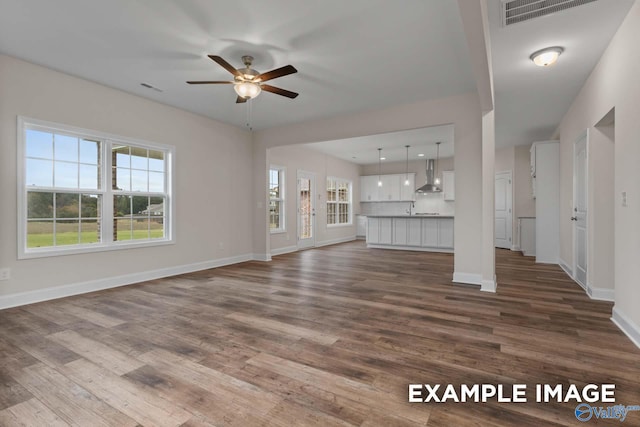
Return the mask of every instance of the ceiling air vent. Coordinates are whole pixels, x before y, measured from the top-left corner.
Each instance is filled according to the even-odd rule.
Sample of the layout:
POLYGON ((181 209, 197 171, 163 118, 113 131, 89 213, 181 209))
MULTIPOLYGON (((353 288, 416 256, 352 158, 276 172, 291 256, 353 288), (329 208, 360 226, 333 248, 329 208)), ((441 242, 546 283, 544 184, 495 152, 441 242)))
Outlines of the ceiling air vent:
POLYGON ((502 18, 503 26, 507 26, 513 24, 554 13, 560 11, 590 3, 597 0, 507 0, 503 0, 502 5, 502 18))

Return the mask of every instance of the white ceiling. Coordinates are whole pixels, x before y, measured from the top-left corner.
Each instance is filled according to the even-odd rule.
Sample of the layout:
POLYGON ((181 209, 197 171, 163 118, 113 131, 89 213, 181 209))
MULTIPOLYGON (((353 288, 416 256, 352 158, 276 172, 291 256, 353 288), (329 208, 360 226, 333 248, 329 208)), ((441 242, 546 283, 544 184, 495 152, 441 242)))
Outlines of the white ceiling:
POLYGON ((306 146, 315 150, 361 165, 378 163, 378 148, 382 148, 381 156, 385 157, 385 162, 405 161, 407 156, 406 145, 410 145, 409 152, 409 160, 436 158, 436 142, 441 142, 439 154, 440 158, 452 157, 454 153, 454 130, 453 125, 444 125, 397 132, 308 144, 306 146), (422 153, 425 156, 417 156, 422 153))
POLYGON ((633 3, 633 0, 600 0, 553 14, 502 27, 500 9, 501 0, 489 0, 489 10, 490 32, 495 95, 496 147, 524 144, 551 138, 553 133, 594 67, 633 3), (529 58, 533 52, 550 46, 562 46, 565 50, 555 65, 545 68, 535 66, 529 58))
POLYGON ((228 80, 232 75, 208 58, 207 54, 218 54, 236 67, 241 67, 241 55, 255 56, 254 67, 262 72, 288 64, 294 65, 300 72, 269 82, 275 86, 301 93, 297 99, 292 100, 265 92, 255 99, 252 109, 252 125, 255 130, 276 126, 469 92, 475 87, 462 26, 456 1, 402 0, 402 6, 387 0, 258 1, 252 0, 217 1, 207 0, 118 0, 98 1, 76 0, 0 0, 0 52, 239 126, 246 125, 247 104, 236 105, 234 88, 225 85, 189 86, 185 80, 228 80), (162 89, 162 93, 139 86, 143 82, 162 89))
MULTIPOLYGON (((273 85, 301 93, 295 101, 265 92, 253 101, 251 122, 255 130, 470 92, 476 87, 456 0, 403 0, 401 6, 387 0, 259 1, 251 0, 120 0, 98 1, 76 0, 0 0, 0 52, 242 127, 247 122, 247 104, 235 104, 235 94, 230 86, 187 86, 186 80, 227 80, 231 75, 205 56, 216 53, 240 68, 242 54, 254 55, 254 67, 261 72, 292 63, 300 72, 272 81, 273 85), (144 82, 164 90, 159 92, 139 86, 144 82)), ((634 0, 601 0, 569 10, 502 28, 500 18, 500 0, 488 0, 496 104, 496 145, 500 147, 549 139, 634 0), (528 57, 534 50, 558 44, 566 49, 555 66, 543 69, 534 66, 528 57)), ((346 145, 334 141, 335 155, 364 163, 370 151, 340 152, 346 145)), ((404 145, 401 135, 396 143, 389 134, 371 142, 353 142, 362 145, 404 145)), ((389 158, 396 156, 389 147, 389 158)))

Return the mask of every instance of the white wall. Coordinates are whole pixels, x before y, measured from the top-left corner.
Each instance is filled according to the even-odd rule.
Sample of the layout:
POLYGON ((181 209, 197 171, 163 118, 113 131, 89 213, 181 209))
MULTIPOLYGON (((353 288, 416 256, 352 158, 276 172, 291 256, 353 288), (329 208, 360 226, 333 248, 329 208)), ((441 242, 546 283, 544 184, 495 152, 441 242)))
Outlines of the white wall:
MULTIPOLYGON (((637 43, 640 38, 640 2, 635 2, 632 8, 565 116, 556 132, 561 142, 561 258, 571 265, 573 260, 572 227, 571 220, 573 143, 585 129, 593 127, 615 106, 615 170, 614 174, 615 186, 614 198, 615 208, 615 295, 614 318, 619 325, 640 344, 640 264, 637 257, 640 253, 640 170, 640 145, 638 141, 640 133, 640 56, 638 52, 637 43), (627 192, 628 206, 621 206, 621 192, 627 192)), ((589 197, 598 197, 590 192, 589 197)))
MULTIPOLYGON (((455 215, 455 201, 445 201, 443 193, 433 193, 431 194, 416 194, 415 206, 412 212, 435 212, 444 215, 455 215)), ((404 214, 408 207, 408 202, 368 202, 366 203, 361 203, 361 209, 363 214, 404 214)), ((426 160, 413 160, 409 162, 408 168, 409 172, 416 173, 415 186, 419 187, 426 183, 426 160)), ((406 162, 383 162, 381 166, 381 174, 401 174, 406 172, 406 162)), ((442 183, 442 171, 449 171, 454 170, 454 157, 440 158, 437 171, 442 183)), ((378 164, 361 166, 361 175, 378 175, 378 164)))
POLYGON ((455 230, 455 253, 454 270, 458 277, 480 284, 482 272, 482 185, 482 116, 477 92, 452 97, 425 101, 378 110, 308 122, 256 132, 254 136, 254 207, 254 252, 267 258, 270 242, 266 212, 267 148, 325 141, 446 124, 454 124, 454 139, 456 172, 455 183, 456 205, 455 230))
POLYGON ((316 180, 316 245, 320 246, 329 243, 354 239, 356 235, 356 220, 355 215, 359 210, 359 202, 360 188, 359 184, 360 166, 319 152, 303 146, 288 146, 269 149, 267 156, 270 164, 285 167, 285 233, 270 233, 270 245, 271 253, 275 254, 293 251, 297 241, 296 201, 297 171, 301 170, 314 173, 316 180), (346 179, 352 181, 352 190, 354 213, 352 220, 352 225, 339 225, 327 226, 326 215, 326 180, 328 176, 346 179))
POLYGON ((206 118, 6 56, 0 55, 0 175, 0 267, 11 267, 12 280, 0 282, 0 306, 6 305, 10 295, 53 287, 115 278, 116 282, 126 281, 127 274, 141 279, 140 273, 162 271, 176 267, 252 255, 252 216, 250 194, 247 190, 252 184, 252 156, 251 135, 243 130, 206 118), (24 260, 17 260, 17 184, 16 179, 17 119, 18 115, 176 146, 175 231, 176 245, 24 260))

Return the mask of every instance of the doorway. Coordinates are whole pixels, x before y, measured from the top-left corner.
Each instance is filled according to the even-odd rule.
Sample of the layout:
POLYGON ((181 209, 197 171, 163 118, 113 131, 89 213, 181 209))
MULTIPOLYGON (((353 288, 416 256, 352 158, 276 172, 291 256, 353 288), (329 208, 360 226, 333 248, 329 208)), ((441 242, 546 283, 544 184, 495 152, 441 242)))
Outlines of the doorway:
POLYGON ((588 156, 587 146, 588 132, 584 132, 575 142, 574 147, 573 184, 574 188, 573 213, 571 220, 573 224, 574 248, 574 278, 585 290, 587 286, 588 254, 587 225, 587 206, 588 201, 587 194, 588 182, 587 184, 588 174, 587 168, 588 156))
POLYGON ((315 246, 315 174, 299 170, 297 174, 297 249, 303 249, 310 248, 315 246))
POLYGON ((512 171, 496 173, 495 178, 495 247, 500 248, 511 249, 512 245, 512 171))

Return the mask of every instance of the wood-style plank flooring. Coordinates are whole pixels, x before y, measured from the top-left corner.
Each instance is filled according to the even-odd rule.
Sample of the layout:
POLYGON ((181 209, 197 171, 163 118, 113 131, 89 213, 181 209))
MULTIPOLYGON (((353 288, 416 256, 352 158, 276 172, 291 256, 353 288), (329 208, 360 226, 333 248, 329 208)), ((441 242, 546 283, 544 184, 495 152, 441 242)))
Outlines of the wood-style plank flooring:
MULTIPOLYGON (((0 425, 55 426, 391 426, 414 425, 443 426, 546 426, 579 424, 574 415, 575 403, 408 403, 408 383, 525 384, 531 389, 538 383, 565 384, 616 383, 616 403, 640 405, 640 351, 610 322, 611 303, 593 301, 556 266, 540 266, 514 252, 497 250, 498 293, 483 293, 473 286, 452 285, 453 255, 369 249, 360 241, 280 256, 269 263, 251 262, 90 294, 0 311, 0 425)), ((640 425, 640 412, 631 413, 623 425, 640 425)))

